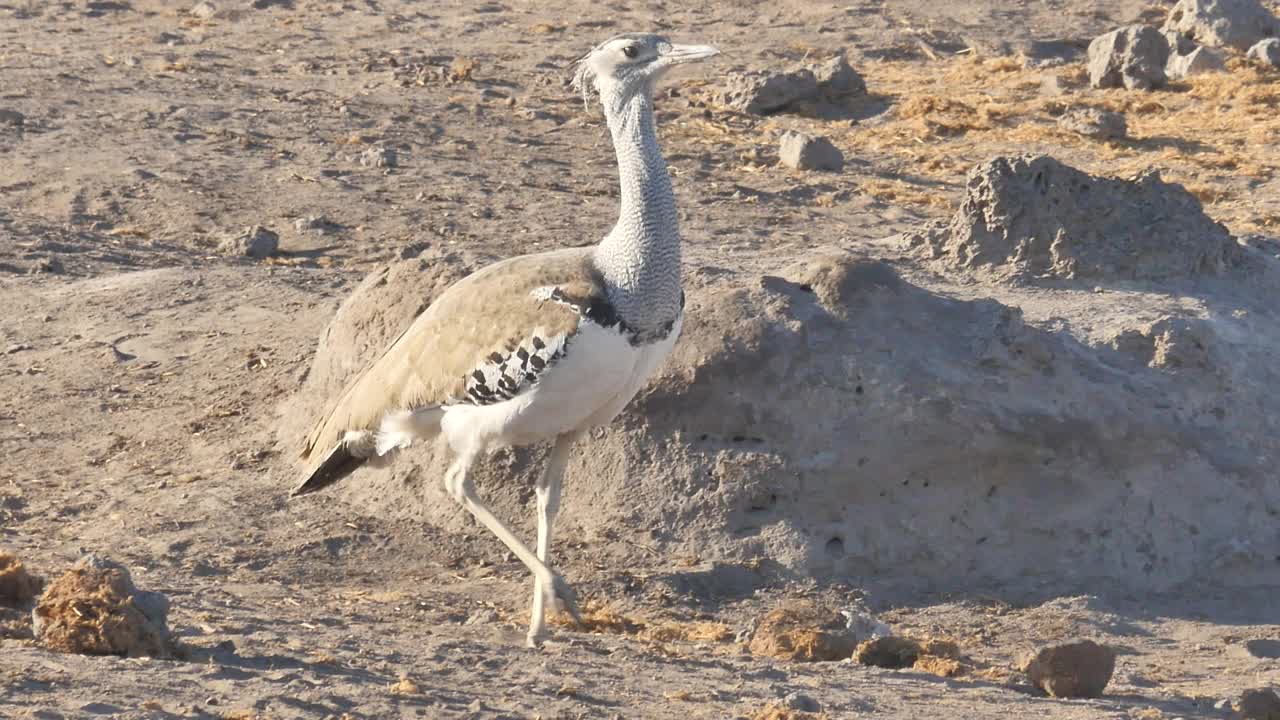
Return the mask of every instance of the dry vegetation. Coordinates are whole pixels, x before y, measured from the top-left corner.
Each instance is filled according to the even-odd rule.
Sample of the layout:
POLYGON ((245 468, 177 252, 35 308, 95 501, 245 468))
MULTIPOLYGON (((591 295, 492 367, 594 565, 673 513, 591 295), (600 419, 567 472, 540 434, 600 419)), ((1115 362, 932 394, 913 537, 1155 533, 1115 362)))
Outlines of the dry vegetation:
POLYGON ((1072 164, 1091 173, 1128 177, 1154 167, 1167 180, 1183 184, 1206 204, 1209 214, 1238 232, 1273 232, 1280 227, 1280 211, 1259 207, 1249 191, 1258 184, 1275 180, 1280 172, 1280 73, 1234 57, 1227 72, 1196 77, 1155 92, 1091 89, 1083 62, 1040 69, 1019 58, 965 54, 931 60, 890 60, 858 64, 872 94, 850 104, 851 115, 871 114, 861 121, 828 120, 784 114, 756 120, 734 115, 684 124, 683 130, 713 144, 733 144, 746 173, 762 172, 771 161, 757 149, 770 146, 783 130, 797 127, 830 137, 847 154, 876 158, 897 171, 861 181, 857 191, 888 203, 944 210, 950 207, 969 168, 997 153, 1041 152, 1072 159, 1072 164), (1097 141, 1060 128, 1057 121, 1065 112, 1084 107, 1124 113, 1130 130, 1125 140, 1097 141), (1042 92, 1042 81, 1056 76, 1061 94, 1042 92))

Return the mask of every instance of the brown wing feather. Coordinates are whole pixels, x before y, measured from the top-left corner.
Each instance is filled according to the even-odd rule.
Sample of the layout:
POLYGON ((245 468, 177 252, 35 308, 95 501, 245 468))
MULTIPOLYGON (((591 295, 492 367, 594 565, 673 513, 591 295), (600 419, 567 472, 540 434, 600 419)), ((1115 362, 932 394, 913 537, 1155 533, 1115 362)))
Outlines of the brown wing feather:
POLYGON ((575 332, 581 316, 574 308, 561 302, 535 298, 532 291, 549 286, 560 287, 562 297, 585 306, 602 292, 599 277, 589 261, 591 248, 576 248, 508 259, 487 267, 454 284, 416 318, 409 328, 390 344, 378 360, 350 382, 337 401, 308 436, 301 457, 310 460, 315 453, 326 458, 347 432, 375 429, 384 414, 399 410, 429 408, 463 397, 466 377, 494 351, 508 352, 537 332, 550 337, 575 332))

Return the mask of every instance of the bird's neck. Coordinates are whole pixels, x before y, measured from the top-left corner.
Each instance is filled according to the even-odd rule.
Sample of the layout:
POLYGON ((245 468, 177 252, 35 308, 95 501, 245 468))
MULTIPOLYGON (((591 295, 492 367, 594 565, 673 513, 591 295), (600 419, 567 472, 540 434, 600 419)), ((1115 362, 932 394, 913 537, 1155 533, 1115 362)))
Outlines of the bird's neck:
POLYGON ((621 208, 617 224, 596 249, 596 263, 602 273, 610 299, 622 320, 637 331, 659 331, 679 314, 681 301, 681 244, 674 195, 666 164, 657 142, 652 95, 642 90, 619 104, 606 104, 606 115, 617 157, 621 192, 621 208))

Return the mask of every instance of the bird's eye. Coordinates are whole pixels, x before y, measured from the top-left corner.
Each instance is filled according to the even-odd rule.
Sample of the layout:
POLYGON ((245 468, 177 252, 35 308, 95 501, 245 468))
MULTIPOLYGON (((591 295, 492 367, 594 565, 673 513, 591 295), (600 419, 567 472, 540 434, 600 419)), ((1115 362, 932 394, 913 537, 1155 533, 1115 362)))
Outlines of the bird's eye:
POLYGON ((633 46, 625 46, 622 50, 623 54, 628 58, 633 59, 637 57, 638 51, 637 47, 633 46))

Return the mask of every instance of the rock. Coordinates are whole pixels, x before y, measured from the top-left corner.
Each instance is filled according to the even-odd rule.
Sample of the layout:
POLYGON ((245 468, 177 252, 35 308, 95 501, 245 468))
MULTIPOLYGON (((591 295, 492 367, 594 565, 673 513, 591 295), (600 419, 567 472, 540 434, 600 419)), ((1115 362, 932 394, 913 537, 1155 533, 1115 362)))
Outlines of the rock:
POLYGON ((1052 97, 1063 95, 1067 92, 1064 80, 1060 75, 1054 74, 1043 74, 1041 78, 1039 91, 1041 95, 1052 97))
POLYGON ((1232 48, 1243 52, 1265 38, 1280 36, 1280 21, 1257 0, 1180 0, 1169 12, 1164 29, 1182 33, 1199 44, 1215 47, 1232 48))
POLYGON ((814 72, 806 67, 786 72, 751 71, 730 75, 725 82, 725 86, 715 93, 713 101, 722 106, 741 112, 756 114, 766 114, 778 111, 797 101, 815 98, 818 93, 818 84, 814 72))
POLYGON ((985 268, 1009 278, 1053 277, 1064 279, 1160 280, 1220 273, 1242 261, 1243 251, 1226 228, 1206 215, 1200 202, 1182 186, 1163 182, 1155 172, 1127 180, 1092 176, 1044 155, 998 157, 976 167, 968 176, 966 197, 948 224, 905 235, 906 244, 950 267, 985 268))
POLYGON ((238 233, 225 237, 219 247, 221 252, 228 255, 241 256, 246 256, 257 259, 265 258, 275 254, 278 249, 279 239, 277 233, 258 225, 249 227, 238 233))
POLYGON ((40 590, 41 582, 40 578, 31 575, 22 562, 14 555, 5 551, 0 551, 0 603, 12 606, 22 606, 31 601, 40 590))
POLYGON ((819 702, 810 696, 797 692, 790 692, 782 698, 782 706, 788 709, 803 712, 816 713, 821 711, 821 706, 819 702))
POLYGON ((1237 720, 1280 720, 1280 695, 1270 689, 1258 688, 1243 691, 1239 699, 1235 704, 1233 717, 1237 720))
POLYGON ((831 99, 863 95, 867 92, 865 80, 848 63, 843 52, 835 57, 815 67, 813 73, 820 93, 831 99))
POLYGON ((856 640, 860 643, 867 640, 890 635, 891 631, 888 625, 880 621, 870 614, 851 610, 842 610, 841 614, 846 618, 846 628, 853 633, 856 640))
POLYGON ((1090 84, 1096 88, 1107 88, 1120 87, 1149 90, 1161 87, 1167 82, 1164 69, 1168 60, 1169 48, 1167 39, 1156 29, 1141 25, 1133 25, 1104 34, 1094 39, 1088 47, 1090 84))
POLYGON ((169 600, 161 593, 139 591, 134 585, 127 568, 117 563, 89 555, 82 558, 65 574, 51 583, 32 612, 35 637, 45 646, 58 651, 97 655, 112 654, 134 656, 169 657, 172 648, 167 622, 169 600))
POLYGON ((1253 60, 1261 62, 1272 67, 1280 67, 1280 39, 1274 38, 1270 38, 1260 41, 1248 49, 1247 57, 1253 60))
POLYGON ((1280 659, 1280 640, 1272 639, 1255 639, 1246 641, 1245 648, 1249 654, 1256 658, 1269 659, 1280 659))
POLYGON ((1201 46, 1196 47, 1186 54, 1171 53, 1165 68, 1167 78, 1174 80, 1184 79, 1207 73, 1221 72, 1226 69, 1225 60, 1221 53, 1211 48, 1201 46))
POLYGON ((1185 35, 1180 32, 1172 30, 1164 30, 1162 33, 1166 40, 1171 55, 1185 55, 1190 53, 1199 46, 1193 41, 1185 35))
POLYGON ((300 233, 311 232, 318 234, 325 234, 333 228, 333 224, 322 216, 308 216, 296 219, 294 225, 296 231, 300 233))
POLYGON ((0 108, 0 125, 7 125, 20 128, 24 127, 26 119, 22 113, 14 110, 0 108))
POLYGON ((1041 650, 1024 663, 1024 669, 1032 684, 1054 697, 1099 697, 1110 680, 1115 668, 1116 653, 1112 649, 1089 640, 1047 647, 1041 650))
POLYGON ((851 656, 857 645, 856 638, 847 628, 845 618, 834 610, 806 601, 799 601, 772 610, 761 619, 748 647, 753 654, 781 659, 808 662, 843 660, 851 656))
POLYGON ((371 147, 360 154, 359 161, 362 166, 374 168, 396 167, 398 159, 396 153, 391 149, 383 147, 371 147))
POLYGON ((888 636, 871 639, 860 644, 853 656, 856 662, 865 665, 891 669, 901 669, 913 666, 922 654, 921 644, 913 639, 897 636, 888 636))
POLYGON ((187 11, 189 15, 203 19, 212 19, 218 15, 218 8, 212 3, 206 0, 198 3, 193 6, 187 11))
POLYGON ((1068 112, 1058 120, 1059 128, 1087 137, 1099 140, 1121 139, 1127 136, 1127 125, 1126 118, 1122 113, 1091 108, 1083 108, 1068 112))
POLYGON ((782 137, 780 146, 779 157, 783 164, 796 169, 807 170, 824 170, 836 172, 843 171, 844 155, 825 137, 810 135, 795 131, 787 131, 782 137))

